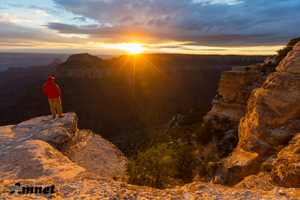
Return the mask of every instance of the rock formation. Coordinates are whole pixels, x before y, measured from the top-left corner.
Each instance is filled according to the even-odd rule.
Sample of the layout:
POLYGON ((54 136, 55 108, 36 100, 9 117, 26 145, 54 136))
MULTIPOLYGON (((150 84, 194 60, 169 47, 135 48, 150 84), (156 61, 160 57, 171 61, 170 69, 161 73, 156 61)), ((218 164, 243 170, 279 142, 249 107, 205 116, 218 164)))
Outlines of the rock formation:
POLYGON ((234 67, 231 71, 227 71, 223 72, 219 83, 218 93, 222 96, 218 96, 211 102, 214 106, 212 110, 207 114, 206 119, 210 119, 216 116, 220 118, 227 119, 233 123, 238 124, 240 119, 245 116, 245 112, 247 107, 247 102, 249 97, 251 93, 254 89, 260 88, 261 84, 265 81, 269 73, 263 72, 262 67, 246 66, 244 67, 234 67))
POLYGON ((247 176, 255 174, 260 171, 261 164, 275 156, 278 155, 278 159, 270 175, 272 183, 289 187, 299 187, 299 159, 297 147, 298 139, 295 135, 300 132, 299 121, 300 123, 300 107, 299 103, 300 95, 300 76, 298 73, 300 68, 299 57, 299 53, 300 43, 297 43, 293 51, 289 52, 286 58, 283 59, 277 68, 277 72, 272 73, 262 85, 261 88, 253 90, 248 101, 247 106, 246 116, 241 119, 239 125, 239 142, 237 147, 230 156, 223 161, 223 165, 227 178, 233 183, 238 183, 247 176), (291 144, 279 153, 277 154, 278 150, 285 146, 290 142, 291 144))
POLYGON ((51 115, 43 117, 37 117, 16 125, 0 126, 0 177, 3 179, 15 180, 13 179, 37 179, 41 178, 56 179, 68 179, 74 177, 80 172, 89 171, 101 176, 110 178, 113 176, 123 177, 124 173, 124 165, 127 159, 115 146, 98 135, 89 130, 78 130, 77 125, 78 120, 75 113, 69 112, 64 117, 59 119, 53 119, 51 115))

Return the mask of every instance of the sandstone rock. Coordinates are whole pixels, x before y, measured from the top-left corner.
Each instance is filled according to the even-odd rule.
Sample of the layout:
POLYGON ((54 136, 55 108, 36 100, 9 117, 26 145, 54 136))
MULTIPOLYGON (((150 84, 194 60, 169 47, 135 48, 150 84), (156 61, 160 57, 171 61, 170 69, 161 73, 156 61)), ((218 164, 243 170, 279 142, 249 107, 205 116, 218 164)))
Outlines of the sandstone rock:
POLYGON ((36 178, 59 178, 64 179, 73 177, 86 169, 110 178, 114 175, 124 175, 124 165, 127 160, 123 153, 118 150, 115 146, 98 135, 96 135, 91 131, 84 130, 80 131, 77 128, 77 115, 73 112, 65 113, 65 117, 53 119, 51 115, 31 119, 16 125, 4 126, 0 127, 0 177, 7 179, 17 179, 21 178, 25 179, 36 178), (71 161, 60 152, 62 152, 67 155, 73 161, 71 161))
POLYGON ((260 87, 263 82, 260 80, 264 77, 267 76, 256 67, 251 66, 249 67, 234 67, 231 71, 227 71, 223 72, 219 84, 218 92, 224 98, 220 99, 214 99, 212 103, 214 106, 210 112, 208 112, 204 119, 205 120, 211 119, 215 116, 224 119, 230 120, 233 124, 238 124, 240 120, 243 116, 244 118, 248 100, 252 91, 260 87))
MULTIPOLYGON (((281 73, 275 72, 268 76, 267 80, 263 84, 261 88, 253 90, 247 104, 247 108, 246 117, 240 120, 239 129, 239 143, 233 154, 223 161, 224 170, 228 179, 235 183, 237 183, 245 177, 258 172, 262 163, 269 157, 275 153, 280 146, 284 145, 292 139, 300 130, 299 124, 300 120, 300 107, 299 103, 300 93, 300 75, 296 74, 281 73)), ((298 183, 290 177, 297 176, 298 157, 293 156, 290 161, 286 160, 281 160, 280 164, 280 169, 277 166, 272 176, 273 182, 283 186, 290 179, 290 184, 298 185, 298 183), (284 171, 279 170, 285 168, 290 170, 287 176, 282 175, 284 171)), ((288 69, 296 69, 298 64, 294 61, 298 59, 295 51, 288 54, 281 66, 289 67, 284 72, 292 72, 288 69), (289 63, 284 65, 284 63, 289 63)), ((296 47, 300 45, 300 42, 296 47)))
POLYGON ((298 42, 294 47, 294 49, 288 53, 286 57, 282 60, 276 69, 277 71, 286 73, 299 74, 300 72, 300 42, 298 42))
POLYGON ((89 171, 101 176, 109 178, 113 177, 115 175, 121 176, 121 177, 125 176, 125 168, 124 166, 127 161, 127 159, 122 152, 118 149, 111 143, 104 139, 99 135, 94 134, 91 130, 80 130, 78 138, 79 142, 78 142, 67 151, 62 153, 66 156, 79 165, 89 171))
POLYGON ((27 140, 22 142, 18 145, 6 146, 2 151, 3 145, 0 151, 0 177, 3 179, 7 179, 11 180, 18 179, 37 179, 41 178, 58 179, 66 179, 71 178, 75 176, 79 173, 86 170, 84 169, 63 156, 60 152, 47 143, 39 140, 27 140))
POLYGON ((222 73, 222 76, 219 83, 218 93, 224 97, 228 98, 232 101, 236 99, 237 92, 245 87, 250 85, 253 82, 257 80, 263 75, 263 73, 255 70, 256 71, 227 71, 222 73))
POLYGON ((253 189, 257 191, 258 190, 270 191, 274 189, 274 187, 269 180, 269 173, 267 172, 261 172, 256 175, 252 175, 248 176, 242 181, 236 185, 235 184, 234 188, 243 189, 253 189))
POLYGON ((276 63, 276 56, 271 56, 267 58, 264 60, 265 65, 266 63, 267 65, 270 61, 272 64, 276 63))
POLYGON ((238 147, 233 151, 232 155, 229 155, 229 158, 224 159, 220 160, 222 165, 225 170, 226 178, 232 183, 237 183, 244 179, 244 178, 250 174, 252 174, 256 173, 259 169, 259 165, 258 165, 261 161, 260 162, 259 154, 253 151, 247 150, 245 150, 239 147, 238 147))
POLYGON ((300 187, 300 133, 298 133, 289 143, 289 145, 284 148, 278 153, 278 157, 276 160, 275 165, 272 170, 270 174, 270 180, 273 184, 286 187, 300 187))
POLYGON ((294 157, 287 159, 278 159, 275 167, 272 171, 270 175, 270 181, 275 185, 277 185, 287 187, 300 187, 300 155, 295 155, 294 157))
POLYGON ((43 140, 50 143, 56 145, 54 146, 59 147, 66 142, 71 138, 71 135, 67 132, 65 128, 61 127, 53 127, 55 128, 45 129, 43 130, 37 134, 36 135, 37 139, 43 140))
POLYGON ((228 103, 224 102, 221 100, 217 100, 212 103, 214 106, 211 111, 209 111, 205 117, 207 119, 216 115, 217 116, 220 118, 228 119, 232 122, 238 124, 240 118, 244 117, 245 115, 246 106, 242 104, 233 102, 232 103, 228 103))

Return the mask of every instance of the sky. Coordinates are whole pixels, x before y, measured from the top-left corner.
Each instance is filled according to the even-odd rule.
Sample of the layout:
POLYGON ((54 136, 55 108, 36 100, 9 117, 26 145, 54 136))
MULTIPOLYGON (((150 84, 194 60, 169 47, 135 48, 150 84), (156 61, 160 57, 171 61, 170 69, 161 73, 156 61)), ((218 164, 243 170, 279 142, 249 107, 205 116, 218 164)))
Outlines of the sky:
POLYGON ((196 54, 227 54, 254 55, 273 55, 279 49, 286 45, 290 39, 300 37, 300 0, 42 0, 0 0, 0 52, 49 53, 82 53, 114 55, 129 54, 134 49, 148 53, 173 53, 196 54))

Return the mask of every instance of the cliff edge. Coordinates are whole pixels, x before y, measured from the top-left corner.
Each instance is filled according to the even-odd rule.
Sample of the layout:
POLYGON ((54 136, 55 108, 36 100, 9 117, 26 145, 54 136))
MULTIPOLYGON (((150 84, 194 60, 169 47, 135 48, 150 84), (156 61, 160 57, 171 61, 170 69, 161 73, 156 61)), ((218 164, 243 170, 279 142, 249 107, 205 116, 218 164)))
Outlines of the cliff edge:
POLYGON ((300 107, 299 103, 300 95, 300 51, 300 42, 298 42, 292 51, 282 60, 277 68, 277 72, 271 73, 261 87, 253 90, 248 100, 247 104, 246 115, 240 119, 238 131, 239 142, 232 154, 222 161, 224 171, 228 180, 234 184, 238 183, 248 176, 253 175, 259 176, 259 172, 265 172, 264 178, 273 184, 288 187, 300 187, 300 159, 299 136, 300 128, 299 124, 300 120, 300 107))
POLYGON ((78 119, 75 113, 69 112, 62 118, 57 118, 53 119, 51 115, 47 116, 39 117, 34 118, 16 125, 0 126, 0 177, 7 180, 22 179, 38 179, 42 178, 61 179, 67 179, 72 178, 78 174, 85 171, 89 171, 101 176, 109 178, 113 176, 124 176, 124 165, 127 159, 115 146, 100 136, 95 134, 89 130, 78 130, 77 125, 78 119))

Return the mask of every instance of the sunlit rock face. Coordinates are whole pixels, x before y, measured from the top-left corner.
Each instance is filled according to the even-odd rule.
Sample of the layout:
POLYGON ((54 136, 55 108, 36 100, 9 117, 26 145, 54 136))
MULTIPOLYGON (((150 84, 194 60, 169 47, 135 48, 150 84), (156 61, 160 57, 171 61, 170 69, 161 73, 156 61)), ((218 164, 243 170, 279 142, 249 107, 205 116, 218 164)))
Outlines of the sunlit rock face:
POLYGON ((298 134, 294 136, 292 140, 290 140, 289 145, 282 149, 277 155, 278 158, 274 160, 273 168, 270 174, 269 178, 270 182, 276 185, 293 188, 291 187, 300 187, 300 133, 298 133, 298 134))
POLYGON ((234 67, 231 71, 227 71, 223 72, 219 84, 218 92, 223 98, 215 98, 212 103, 214 106, 211 111, 207 114, 206 119, 212 118, 216 116, 219 118, 228 119, 233 123, 238 124, 240 119, 245 116, 245 113, 247 105, 247 101, 250 95, 253 90, 259 88, 269 74, 262 72, 262 68, 249 66, 245 66, 243 67, 234 67))
MULTIPOLYGON (((300 46, 299 42, 291 53, 281 62, 277 68, 280 72, 272 73, 263 84, 261 88, 256 89, 252 92, 247 105, 246 117, 240 120, 239 129, 239 142, 237 147, 232 154, 227 159, 223 160, 223 164, 227 177, 231 182, 236 183, 242 180, 246 176, 257 173, 260 168, 260 164, 264 162, 269 156, 276 153, 279 145, 286 145, 296 134, 300 132, 300 106, 299 102, 300 96, 300 74, 296 71, 300 67, 297 61, 297 52, 300 46)), ((278 178, 274 178, 273 182, 280 181, 283 177, 277 169, 276 173, 278 178)), ((287 162, 281 164, 288 168, 287 162)), ((292 161, 298 163, 296 158, 292 161)))
POLYGON ((280 72, 285 73, 299 74, 300 72, 300 42, 298 42, 295 46, 293 50, 289 52, 287 56, 282 60, 276 69, 276 70, 280 72))
POLYGON ((16 125, 0 126, 0 177, 3 179, 37 179, 41 178, 62 179, 67 179, 72 178, 81 172, 90 171, 101 176, 110 178, 115 175, 120 176, 124 176, 124 165, 127 159, 115 146, 101 137, 88 130, 78 130, 77 125, 78 120, 75 113, 71 112, 66 114, 63 118, 57 118, 53 119, 51 115, 47 116, 34 118, 16 125))

